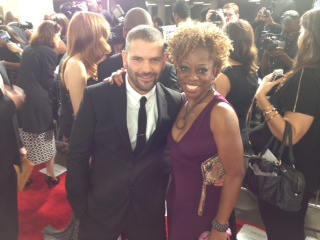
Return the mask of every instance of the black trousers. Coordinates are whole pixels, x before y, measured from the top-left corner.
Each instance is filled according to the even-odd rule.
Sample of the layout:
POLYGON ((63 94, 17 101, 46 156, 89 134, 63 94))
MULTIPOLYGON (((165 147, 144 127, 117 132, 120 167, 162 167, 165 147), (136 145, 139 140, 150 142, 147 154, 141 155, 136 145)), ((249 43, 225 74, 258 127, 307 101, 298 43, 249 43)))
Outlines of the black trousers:
POLYGON ((12 171, 9 178, 5 183, 0 183, 0 235, 0 239, 11 240, 18 240, 18 218, 17 195, 17 179, 16 172, 12 164, 12 171))
POLYGON ((295 240, 304 240, 305 238, 304 228, 305 218, 308 206, 308 203, 311 197, 312 193, 308 193, 310 194, 305 194, 302 204, 302 208, 296 212, 290 212, 284 211, 262 200, 258 200, 258 204, 261 216, 264 223, 268 239, 269 240, 282 240, 286 239, 295 240))
POLYGON ((108 231, 105 225, 97 221, 89 215, 87 214, 80 219, 80 224, 79 229, 78 240, 117 240, 120 234, 124 236, 130 240, 166 240, 165 224, 165 219, 163 216, 163 224, 159 223, 153 224, 146 219, 145 223, 141 225, 141 218, 137 218, 136 214, 135 214, 129 209, 122 221, 117 228, 108 231))

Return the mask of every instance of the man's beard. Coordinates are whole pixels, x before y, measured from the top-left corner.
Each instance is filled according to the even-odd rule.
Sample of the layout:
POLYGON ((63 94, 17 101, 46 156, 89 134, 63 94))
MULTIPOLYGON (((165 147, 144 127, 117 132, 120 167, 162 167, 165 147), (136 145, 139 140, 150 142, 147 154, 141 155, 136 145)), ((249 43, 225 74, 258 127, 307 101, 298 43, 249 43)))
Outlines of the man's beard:
POLYGON ((129 67, 127 67, 127 72, 129 80, 131 81, 134 86, 140 90, 145 92, 149 92, 155 85, 158 82, 159 78, 160 75, 156 73, 152 72, 146 73, 133 73, 129 67), (154 79, 152 82, 148 82, 148 84, 142 84, 144 83, 138 80, 139 77, 154 77, 154 79))

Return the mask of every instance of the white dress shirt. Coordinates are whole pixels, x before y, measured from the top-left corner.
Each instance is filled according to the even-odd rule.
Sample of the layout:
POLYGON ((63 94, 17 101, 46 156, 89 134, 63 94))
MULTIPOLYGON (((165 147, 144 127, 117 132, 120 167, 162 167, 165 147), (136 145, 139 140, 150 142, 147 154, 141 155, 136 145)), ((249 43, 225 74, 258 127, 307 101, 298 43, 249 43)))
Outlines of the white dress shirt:
POLYGON ((130 140, 133 151, 137 143, 138 120, 138 114, 140 106, 140 98, 143 96, 147 97, 146 108, 147 117, 146 136, 147 141, 154 131, 156 127, 158 117, 158 113, 156 95, 156 91, 155 93, 156 85, 145 95, 140 94, 133 89, 129 83, 127 76, 126 77, 125 82, 126 80, 127 103, 127 126, 130 140))

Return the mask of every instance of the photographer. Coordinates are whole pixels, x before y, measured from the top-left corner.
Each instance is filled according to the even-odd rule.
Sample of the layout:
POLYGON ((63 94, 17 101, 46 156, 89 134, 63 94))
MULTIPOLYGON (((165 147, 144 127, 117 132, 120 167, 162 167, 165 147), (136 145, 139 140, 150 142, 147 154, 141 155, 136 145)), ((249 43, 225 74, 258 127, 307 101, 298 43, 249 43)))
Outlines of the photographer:
POLYGON ((16 33, 24 42, 28 42, 29 41, 28 38, 31 34, 30 29, 34 28, 31 22, 20 22, 19 16, 18 16, 16 12, 12 11, 9 11, 5 13, 4 24, 10 26, 16 33))
POLYGON ((223 6, 223 9, 213 10, 209 10, 206 16, 206 21, 208 22, 212 22, 221 27, 222 28, 224 27, 226 23, 231 21, 238 20, 239 18, 239 6, 234 3, 228 3, 223 6))
POLYGON ((299 24, 300 18, 299 13, 293 10, 289 10, 284 13, 281 17, 281 23, 282 31, 279 40, 268 37, 262 40, 261 45, 262 49, 264 50, 260 64, 262 76, 264 76, 276 69, 282 69, 285 73, 289 71, 292 67, 293 61, 297 53, 298 49, 297 42, 300 28, 299 24))
POLYGON ((19 74, 19 70, 20 66, 21 56, 23 49, 27 44, 27 43, 22 40, 16 33, 12 28, 6 25, 0 25, 0 58, 3 64, 6 68, 7 74, 12 84, 16 84, 19 74))

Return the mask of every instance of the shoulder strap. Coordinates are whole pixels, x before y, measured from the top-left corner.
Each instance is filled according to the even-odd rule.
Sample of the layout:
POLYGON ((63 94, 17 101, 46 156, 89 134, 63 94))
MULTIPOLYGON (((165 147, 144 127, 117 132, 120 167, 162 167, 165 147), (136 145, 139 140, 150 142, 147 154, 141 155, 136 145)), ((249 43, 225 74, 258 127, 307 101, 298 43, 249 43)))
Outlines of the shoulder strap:
POLYGON ((299 95, 301 83, 302 75, 303 77, 304 67, 301 72, 299 81, 297 93, 294 106, 293 111, 294 113, 296 111, 296 107, 299 95))

